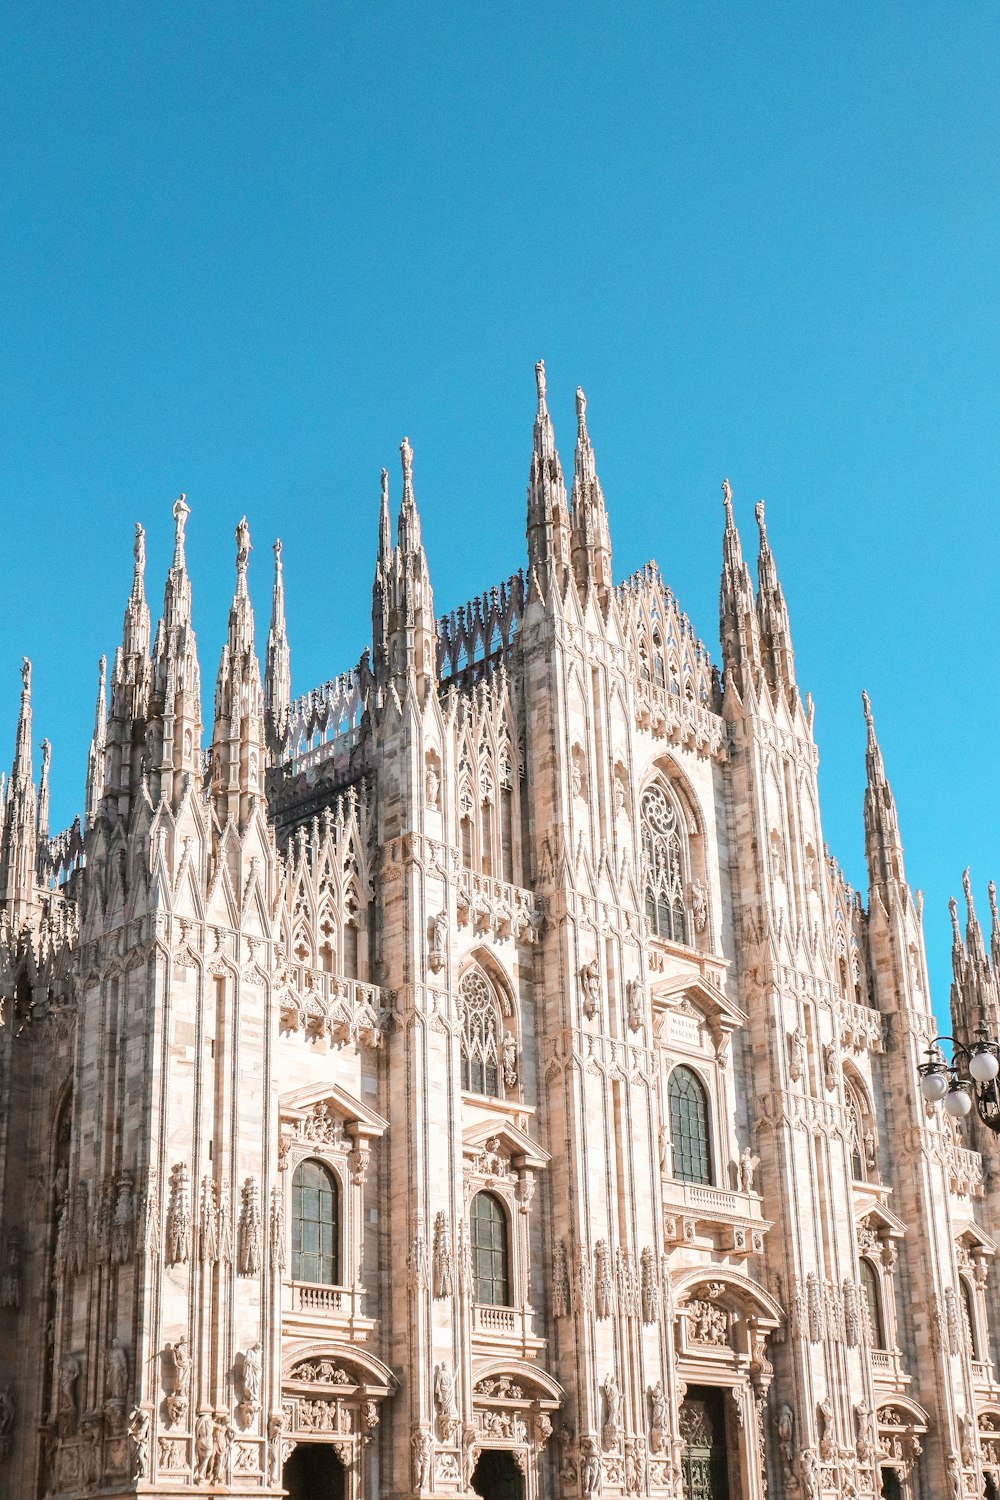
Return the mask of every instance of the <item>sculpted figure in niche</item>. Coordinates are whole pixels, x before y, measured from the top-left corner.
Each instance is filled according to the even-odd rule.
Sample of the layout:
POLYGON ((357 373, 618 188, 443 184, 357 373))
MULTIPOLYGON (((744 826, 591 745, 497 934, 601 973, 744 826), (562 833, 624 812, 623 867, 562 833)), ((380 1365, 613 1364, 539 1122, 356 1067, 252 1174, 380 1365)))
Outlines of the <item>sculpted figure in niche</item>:
POLYGON ((150 1416, 148 1412, 139 1407, 134 1407, 129 1418, 128 1430, 133 1444, 133 1473, 136 1480, 145 1478, 148 1472, 150 1453, 149 1445, 150 1433, 150 1416))
POLYGON ((777 1416, 776 1423, 779 1451, 786 1467, 790 1472, 793 1464, 794 1442, 794 1413, 792 1408, 788 1403, 784 1403, 780 1408, 777 1416))
POLYGON ((620 1438, 622 1426, 623 1398, 615 1374, 610 1372, 601 1388, 607 1405, 608 1417, 603 1430, 603 1444, 605 1449, 611 1449, 617 1446, 620 1438))
POLYGON ((518 1077, 517 1070, 517 1047, 514 1035, 508 1031, 504 1031, 502 1039, 502 1063, 505 1088, 511 1089, 516 1085, 518 1077))
POLYGON ((738 1169, 740 1190, 745 1193, 750 1193, 753 1189, 753 1184, 756 1171, 760 1163, 760 1158, 752 1153, 751 1149, 748 1145, 744 1150, 740 1159, 738 1169))
POLYGON ((601 1485, 601 1463, 596 1441, 593 1437, 588 1436, 581 1439, 581 1478, 583 1495, 596 1495, 600 1493, 601 1485))
POLYGON ((75 1417, 77 1412, 77 1402, 76 1389, 81 1370, 79 1359, 72 1353, 68 1353, 61 1361, 59 1373, 60 1401, 60 1413, 70 1417, 75 1417))
POLYGON ((435 1367, 434 1384, 434 1398, 438 1416, 438 1436, 440 1441, 445 1442, 449 1441, 457 1418, 454 1389, 454 1376, 446 1363, 440 1363, 435 1367))
POLYGON ((433 1441, 430 1433, 426 1428, 420 1427, 414 1430, 411 1440, 413 1455, 413 1475, 415 1487, 419 1490, 429 1489, 431 1482, 431 1468, 433 1449, 433 1441))
POLYGON ((651 1409, 650 1447, 655 1454, 662 1451, 669 1423, 667 1400, 662 1381, 658 1380, 649 1392, 651 1409))
POLYGON ((705 931, 708 921, 708 895, 707 888, 701 878, 696 878, 691 884, 689 891, 689 900, 695 930, 699 935, 705 931))
POLYGON ((214 1432, 214 1418, 211 1410, 201 1410, 195 1420, 194 1444, 195 1458, 194 1483, 208 1482, 215 1451, 214 1432))
POLYGON ((244 1355, 243 1376, 244 1404, 249 1421, 259 1408, 261 1389, 261 1377, 263 1350, 259 1340, 244 1355))
POLYGON ((108 1369, 107 1380, 109 1396, 113 1399, 124 1401, 126 1397, 129 1377, 127 1353, 116 1335, 112 1341, 108 1357, 108 1369))
POLYGON ((427 805, 432 808, 437 808, 440 782, 437 770, 433 762, 428 761, 425 773, 425 800, 427 805))
POLYGON ((593 1019, 599 1007, 600 989, 600 972, 596 960, 591 960, 580 969, 580 980, 583 997, 583 1011, 588 1019, 593 1019))

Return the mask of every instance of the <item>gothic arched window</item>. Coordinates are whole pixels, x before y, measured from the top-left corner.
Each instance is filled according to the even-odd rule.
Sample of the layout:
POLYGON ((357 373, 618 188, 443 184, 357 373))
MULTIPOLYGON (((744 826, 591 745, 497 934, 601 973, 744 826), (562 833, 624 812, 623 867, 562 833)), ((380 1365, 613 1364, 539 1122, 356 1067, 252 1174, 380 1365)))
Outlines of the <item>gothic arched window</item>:
POLYGON ((692 1070, 684 1066, 677 1066, 671 1074, 668 1083, 668 1094, 674 1179, 701 1184, 710 1184, 712 1180, 707 1095, 703 1084, 692 1070))
POLYGON ((865 1298, 873 1346, 879 1349, 885 1348, 885 1328, 880 1287, 877 1272, 869 1259, 862 1257, 859 1264, 861 1288, 865 1298))
POLYGON ((476 1301, 481 1304, 508 1306, 510 1302, 510 1288, 507 1216, 496 1195, 481 1191, 473 1198, 470 1214, 470 1236, 476 1301))
POLYGON ((462 1087, 467 1091, 490 1097, 500 1097, 502 1073, 500 1051, 501 1017, 495 996, 481 970, 471 969, 459 983, 463 1012, 462 1051, 462 1087))
POLYGON ((313 1158, 300 1163, 294 1173, 292 1189, 292 1280, 326 1284, 337 1284, 339 1280, 340 1193, 336 1178, 330 1169, 313 1158))
POLYGON ((642 834, 645 875, 645 909, 650 928, 655 935, 679 943, 687 942, 683 889, 683 868, 681 836, 676 810, 660 785, 654 784, 643 795, 641 805, 642 834))

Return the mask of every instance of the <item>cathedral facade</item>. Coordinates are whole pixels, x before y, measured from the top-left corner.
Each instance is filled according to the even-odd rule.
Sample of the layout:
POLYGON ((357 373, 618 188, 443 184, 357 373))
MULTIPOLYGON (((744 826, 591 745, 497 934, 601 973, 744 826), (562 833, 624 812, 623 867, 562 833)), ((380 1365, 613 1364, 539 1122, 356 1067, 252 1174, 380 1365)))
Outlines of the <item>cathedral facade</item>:
MULTIPOLYGON (((720 665, 716 667, 653 564, 615 584, 609 525, 580 391, 572 483, 563 478, 539 365, 523 572, 440 619, 435 611, 406 440, 395 542, 384 470, 369 647, 355 669, 293 700, 280 542, 262 672, 248 587, 249 529, 237 527, 235 583, 209 730, 204 729, 181 496, 161 618, 152 632, 140 526, 120 645, 100 679, 83 817, 60 835, 48 832, 49 745, 35 780, 28 662, 0 842, 0 1492, 14 1500, 197 1493, 310 1500, 636 1496, 717 1500, 1000 1497, 997 1240, 989 1232, 1000 1188, 993 1136, 924 1105, 917 1070, 934 1035, 919 899, 907 885, 897 816, 867 700, 866 901, 849 887, 822 842, 812 704, 797 685, 788 616, 760 505, 756 591, 724 484, 720 665)), ((1000 1022, 1000 923, 985 944, 968 890, 965 935, 953 907, 956 1035, 1000 1022)))

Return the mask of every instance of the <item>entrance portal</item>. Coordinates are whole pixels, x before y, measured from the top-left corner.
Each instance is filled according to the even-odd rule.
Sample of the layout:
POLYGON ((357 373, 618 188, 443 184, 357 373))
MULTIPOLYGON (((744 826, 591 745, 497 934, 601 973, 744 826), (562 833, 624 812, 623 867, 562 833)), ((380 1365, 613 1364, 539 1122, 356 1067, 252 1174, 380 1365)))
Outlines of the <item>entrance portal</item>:
POLYGON ((688 1500, 728 1500, 736 1492, 730 1484, 724 1397, 722 1389, 710 1387, 690 1387, 679 1414, 680 1434, 684 1442, 682 1459, 684 1482, 684 1493, 688 1500))
POLYGON ((522 1500, 523 1492, 522 1478, 511 1452, 503 1450, 483 1450, 480 1455, 471 1482, 473 1491, 485 1500, 522 1500))
POLYGON ((346 1500, 345 1470, 329 1445, 317 1443, 302 1443, 297 1446, 284 1464, 282 1478, 290 1500, 346 1500))

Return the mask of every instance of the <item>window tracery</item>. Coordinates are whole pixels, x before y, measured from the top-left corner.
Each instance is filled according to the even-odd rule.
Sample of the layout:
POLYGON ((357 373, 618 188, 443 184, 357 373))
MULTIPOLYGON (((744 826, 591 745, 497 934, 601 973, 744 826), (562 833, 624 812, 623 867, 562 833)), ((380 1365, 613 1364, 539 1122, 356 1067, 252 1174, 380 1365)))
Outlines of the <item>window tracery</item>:
POLYGON ((462 1043, 462 1086, 466 1091, 490 1097, 502 1097, 502 1020, 496 996, 481 970, 473 968, 463 977, 460 984, 463 1018, 462 1043))
POLYGON ((886 1346, 885 1321, 878 1273, 870 1260, 866 1257, 861 1257, 859 1264, 860 1281, 864 1297, 868 1326, 873 1347, 882 1349, 886 1346))
POLYGON ((651 931, 657 936, 678 943, 687 943, 687 926, 684 902, 683 851, 681 832, 676 809, 659 784, 654 784, 644 792, 641 804, 641 823, 644 862, 645 910, 651 931))

